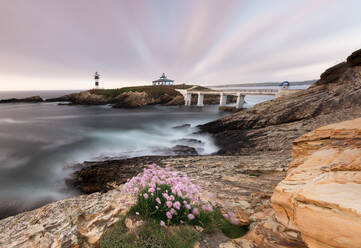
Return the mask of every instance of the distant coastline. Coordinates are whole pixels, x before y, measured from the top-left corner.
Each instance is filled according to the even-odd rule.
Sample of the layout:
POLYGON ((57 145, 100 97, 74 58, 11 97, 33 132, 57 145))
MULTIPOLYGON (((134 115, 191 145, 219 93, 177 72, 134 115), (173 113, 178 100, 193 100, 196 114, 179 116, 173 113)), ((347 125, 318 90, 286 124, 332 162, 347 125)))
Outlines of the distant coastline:
MULTIPOLYGON (((234 84, 216 85, 209 85, 205 87, 208 87, 212 88, 227 87, 257 87, 276 86, 281 86, 279 85, 283 82, 263 82, 259 83, 244 83, 234 84)), ((316 79, 312 80, 300 81, 296 81, 294 82, 290 81, 291 86, 307 85, 311 85, 317 81, 316 79)))

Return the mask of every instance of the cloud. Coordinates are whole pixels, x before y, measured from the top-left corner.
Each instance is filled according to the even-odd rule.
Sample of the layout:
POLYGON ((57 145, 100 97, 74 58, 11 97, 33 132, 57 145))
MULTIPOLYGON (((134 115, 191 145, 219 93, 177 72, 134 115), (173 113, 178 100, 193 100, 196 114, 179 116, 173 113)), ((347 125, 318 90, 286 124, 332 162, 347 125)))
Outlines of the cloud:
POLYGON ((358 11, 361 7, 360 1, 354 0, 339 1, 329 0, 288 1, 284 0, 268 1, 247 1, 231 0, 227 1, 207 0, 159 0, 151 1, 143 0, 121 1, 112 0, 94 1, 81 0, 47 1, 4 0, 0 2, 1 13, 0 18, 0 90, 45 89, 86 89, 93 86, 92 75, 95 71, 101 71, 103 87, 119 87, 127 85, 149 84, 163 72, 168 73, 170 77, 178 82, 213 84, 287 80, 300 80, 317 78, 322 71, 318 71, 322 67, 345 58, 351 52, 359 48, 361 20, 358 11))

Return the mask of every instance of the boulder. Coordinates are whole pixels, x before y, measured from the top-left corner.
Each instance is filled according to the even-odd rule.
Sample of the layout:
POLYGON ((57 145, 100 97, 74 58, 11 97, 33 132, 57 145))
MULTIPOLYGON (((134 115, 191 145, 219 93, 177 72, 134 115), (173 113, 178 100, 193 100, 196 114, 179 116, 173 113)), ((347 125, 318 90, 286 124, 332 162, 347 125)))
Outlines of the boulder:
POLYGON ((276 187, 272 199, 272 205, 278 221, 289 230, 301 233, 303 239, 307 244, 309 248, 337 248, 341 247, 356 248, 361 247, 361 203, 360 199, 361 185, 361 118, 353 120, 342 122, 322 127, 300 137, 293 142, 293 159, 289 166, 286 178, 276 187))
POLYGON ((195 148, 187 146, 181 145, 177 145, 171 148, 171 152, 175 153, 177 155, 198 155, 198 154, 195 148))
POLYGON ((49 204, 38 209, 20 214, 0 220, 0 247, 13 248, 21 247, 24 248, 46 248, 81 247, 86 248, 95 247, 99 247, 99 240, 107 228, 118 221, 121 213, 126 211, 125 201, 130 201, 118 190, 110 190, 104 194, 96 193, 89 195, 83 195, 49 204))

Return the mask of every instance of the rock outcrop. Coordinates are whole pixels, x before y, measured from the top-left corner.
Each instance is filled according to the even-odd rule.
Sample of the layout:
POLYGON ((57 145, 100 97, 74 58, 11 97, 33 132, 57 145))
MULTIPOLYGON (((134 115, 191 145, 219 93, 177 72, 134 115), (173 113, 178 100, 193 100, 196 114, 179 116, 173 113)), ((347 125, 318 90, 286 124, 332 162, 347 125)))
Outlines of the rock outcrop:
POLYGON ((361 50, 355 52, 344 62, 325 71, 317 82, 308 89, 288 96, 284 96, 258 104, 251 109, 239 112, 219 120, 202 125, 200 127, 202 131, 212 133, 218 145, 222 148, 221 153, 244 154, 251 152, 280 151, 291 151, 292 140, 312 130, 325 125, 341 121, 353 119, 361 116, 361 50))
POLYGON ((66 95, 61 97, 48 99, 45 101, 50 102, 70 102, 70 104, 75 105, 101 105, 108 104, 112 102, 112 99, 108 97, 102 95, 94 94, 88 91, 84 91, 84 92, 69 94, 71 95, 66 95))
POLYGON ((104 194, 96 193, 89 195, 84 195, 52 203, 35 210, 19 214, 15 216, 0 220, 0 247, 7 248, 63 248, 67 247, 71 248, 80 247, 84 248, 93 247, 97 247, 101 236, 104 233, 105 229, 119 220, 119 214, 126 209, 125 204, 126 200, 119 190, 113 190, 104 194))
POLYGON ((154 104, 155 100, 150 97, 146 92, 125 92, 115 98, 114 101, 117 103, 112 107, 119 108, 132 108, 143 107, 147 105, 154 104))
POLYGON ((293 142, 293 158, 288 169, 287 176, 275 189, 272 199, 272 206, 276 213, 277 220, 289 230, 300 232, 303 239, 307 244, 309 248, 361 248, 361 202, 360 198, 361 186, 361 118, 353 120, 342 122, 322 127, 300 137, 293 142))
POLYGON ((16 98, 4 99, 0 100, 0 103, 37 103, 45 101, 39 96, 31 96, 33 97, 29 97, 20 99, 16 98))

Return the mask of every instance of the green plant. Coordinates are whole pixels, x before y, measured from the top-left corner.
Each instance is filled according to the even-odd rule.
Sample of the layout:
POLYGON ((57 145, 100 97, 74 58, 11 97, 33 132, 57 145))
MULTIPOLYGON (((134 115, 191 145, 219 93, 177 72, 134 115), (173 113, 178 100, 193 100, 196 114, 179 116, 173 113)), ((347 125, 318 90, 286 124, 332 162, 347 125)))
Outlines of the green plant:
POLYGON ((157 222, 151 220, 131 232, 127 232, 123 219, 104 234, 100 242, 100 247, 103 248, 186 248, 193 247, 194 243, 200 240, 200 234, 192 227, 183 225, 179 226, 173 226, 165 228, 160 226, 157 222))

